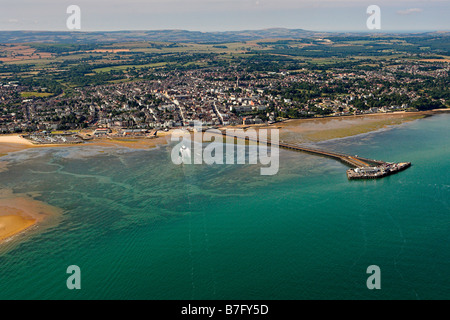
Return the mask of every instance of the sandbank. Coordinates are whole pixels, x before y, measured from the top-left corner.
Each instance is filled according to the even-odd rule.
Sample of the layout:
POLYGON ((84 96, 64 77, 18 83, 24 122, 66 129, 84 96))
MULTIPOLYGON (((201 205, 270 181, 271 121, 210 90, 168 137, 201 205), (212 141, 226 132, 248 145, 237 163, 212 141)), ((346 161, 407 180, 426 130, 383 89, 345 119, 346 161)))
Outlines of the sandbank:
POLYGON ((0 190, 0 244, 7 242, 16 236, 23 233, 28 230, 32 229, 33 226, 46 227, 54 225, 61 215, 61 209, 55 207, 40 201, 36 200, 31 196, 27 194, 15 194, 9 190, 0 190))

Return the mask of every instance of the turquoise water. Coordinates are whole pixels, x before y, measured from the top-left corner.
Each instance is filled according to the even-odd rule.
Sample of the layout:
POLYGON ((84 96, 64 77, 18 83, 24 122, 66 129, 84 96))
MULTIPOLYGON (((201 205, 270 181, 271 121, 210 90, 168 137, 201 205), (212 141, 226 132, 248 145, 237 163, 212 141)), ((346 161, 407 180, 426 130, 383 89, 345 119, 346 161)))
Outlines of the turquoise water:
POLYGON ((446 299, 450 298, 450 174, 450 115, 444 114, 412 122, 386 130, 359 136, 320 143, 320 147, 387 161, 411 161, 414 165, 404 172, 376 181, 347 181, 346 166, 333 160, 285 150, 280 151, 280 172, 274 176, 259 176, 259 165, 197 166, 176 166, 171 163, 169 145, 152 150, 138 150, 78 147, 63 149, 26 150, 1 159, 9 161, 8 171, 0 172, 0 188, 12 189, 16 193, 39 192, 37 199, 64 209, 63 218, 56 227, 43 230, 0 254, 0 299, 446 299), (74 264, 81 268, 82 290, 66 289, 66 267, 74 264), (368 291, 366 269, 370 264, 381 267, 381 290, 368 291))

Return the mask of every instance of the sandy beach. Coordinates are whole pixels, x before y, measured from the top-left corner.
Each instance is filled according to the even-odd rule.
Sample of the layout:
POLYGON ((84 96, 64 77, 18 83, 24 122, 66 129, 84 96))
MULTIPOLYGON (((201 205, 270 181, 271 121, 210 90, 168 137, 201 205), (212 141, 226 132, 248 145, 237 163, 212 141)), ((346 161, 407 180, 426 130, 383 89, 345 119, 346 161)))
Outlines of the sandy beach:
POLYGON ((419 112, 400 112, 371 114, 327 117, 300 119, 291 119, 269 125, 264 124, 258 125, 248 125, 230 126, 223 129, 236 129, 240 128, 249 129, 251 128, 256 130, 263 129, 280 129, 280 140, 289 143, 312 143, 339 138, 342 138, 371 132, 423 118, 435 114, 442 112, 450 112, 449 108, 429 111, 419 112))
MULTIPOLYGON (((116 147, 125 147, 137 149, 145 149, 158 147, 158 145, 167 144, 167 140, 170 134, 170 132, 159 133, 157 138, 151 138, 130 137, 124 138, 120 137, 104 138, 98 138, 92 141, 80 144, 34 144, 17 134, 13 135, 0 135, 0 157, 1 157, 9 153, 23 150, 31 148, 62 147, 86 147, 93 146, 116 147)), ((0 171, 2 167, 0 163, 0 171)))
POLYGON ((44 226, 43 222, 45 221, 45 226, 49 226, 53 224, 61 214, 61 210, 57 208, 37 200, 29 195, 23 194, 15 194, 9 190, 2 190, 0 193, 0 244, 9 240, 38 224, 44 226))
POLYGON ((397 125, 423 118, 430 114, 423 112, 400 112, 398 113, 359 115, 355 115, 351 116, 323 118, 309 119, 289 120, 277 126, 281 130, 280 139, 295 142, 316 142, 352 136, 370 132, 397 125))
MULTIPOLYGON (((17 210, 13 210, 16 212, 12 212, 11 215, 0 216, 0 241, 4 240, 10 237, 27 229, 36 223, 35 219, 23 217, 17 210)), ((1 210, 5 210, 5 208, 0 208, 1 210)), ((6 207, 6 210, 11 208, 6 207)))
POLYGON ((7 154, 7 153, 12 152, 23 150, 33 146, 33 144, 29 141, 17 134, 13 135, 0 135, 0 157, 7 154))
POLYGON ((135 149, 145 149, 154 148, 160 145, 168 144, 167 143, 170 138, 170 132, 159 135, 157 138, 150 138, 129 137, 121 138, 122 137, 115 138, 109 138, 95 139, 94 141, 79 145, 77 146, 92 146, 115 147, 125 147, 135 149))

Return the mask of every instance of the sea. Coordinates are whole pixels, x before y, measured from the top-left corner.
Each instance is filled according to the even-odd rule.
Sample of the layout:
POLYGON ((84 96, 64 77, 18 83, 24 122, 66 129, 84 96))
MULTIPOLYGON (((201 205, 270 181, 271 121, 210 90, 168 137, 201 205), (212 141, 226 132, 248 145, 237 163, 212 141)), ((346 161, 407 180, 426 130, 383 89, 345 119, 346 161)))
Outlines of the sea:
POLYGON ((0 249, 0 299, 147 299, 151 300, 226 299, 252 300, 265 299, 450 299, 450 114, 440 114, 365 134, 315 143, 315 147, 392 162, 412 162, 412 167, 400 173, 378 180, 349 181, 346 176, 347 167, 336 160, 280 149, 280 168, 275 176, 261 176, 260 165, 174 165, 171 160, 172 143, 147 150, 119 147, 78 147, 31 149, 9 154, 0 160, 8 162, 7 170, 0 172, 0 189, 12 190, 16 194, 32 194, 38 200, 62 209, 62 217, 55 226, 35 230, 33 234, 3 245, 0 249), (79 266, 81 290, 67 288, 68 266, 79 266), (369 266, 379 266, 379 289, 368 289, 369 266))

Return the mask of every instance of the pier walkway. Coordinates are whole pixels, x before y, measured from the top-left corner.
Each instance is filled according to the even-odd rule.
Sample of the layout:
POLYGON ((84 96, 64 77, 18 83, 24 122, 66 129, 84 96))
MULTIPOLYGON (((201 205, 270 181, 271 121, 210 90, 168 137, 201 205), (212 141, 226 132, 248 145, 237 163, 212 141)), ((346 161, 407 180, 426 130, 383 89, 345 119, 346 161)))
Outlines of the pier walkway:
POLYGON ((356 156, 357 155, 352 156, 345 154, 317 149, 298 145, 294 144, 289 144, 282 142, 275 144, 268 140, 261 140, 251 138, 247 136, 229 135, 226 132, 222 131, 222 135, 253 142, 260 143, 265 143, 268 145, 277 145, 281 148, 308 153, 331 158, 338 160, 352 167, 369 167, 372 165, 381 165, 385 163, 384 161, 369 159, 356 156))
POLYGON ((349 179, 371 179, 384 177, 398 172, 410 167, 411 163, 408 162, 395 164, 377 160, 360 157, 356 155, 351 156, 346 154, 322 150, 294 144, 290 144, 283 142, 277 143, 273 143, 269 140, 260 140, 245 136, 243 137, 235 134, 231 135, 227 134, 224 130, 221 134, 226 137, 232 137, 258 143, 265 143, 268 145, 274 145, 286 149, 303 152, 335 159, 348 165, 353 168, 346 171, 349 179))

